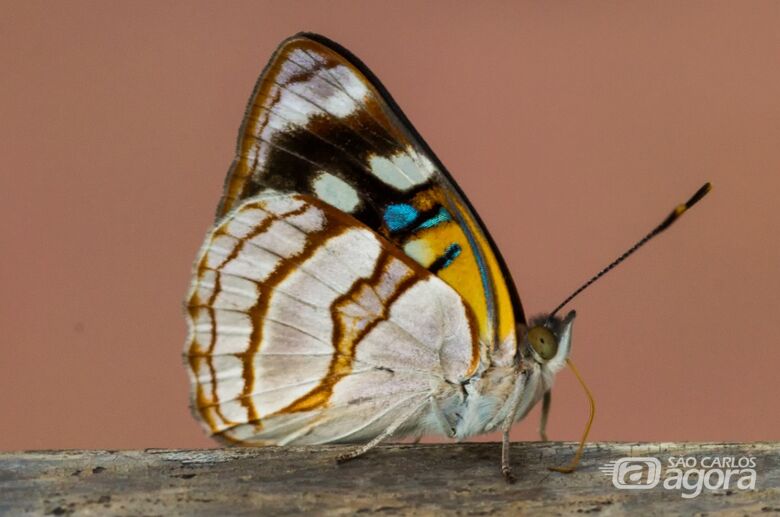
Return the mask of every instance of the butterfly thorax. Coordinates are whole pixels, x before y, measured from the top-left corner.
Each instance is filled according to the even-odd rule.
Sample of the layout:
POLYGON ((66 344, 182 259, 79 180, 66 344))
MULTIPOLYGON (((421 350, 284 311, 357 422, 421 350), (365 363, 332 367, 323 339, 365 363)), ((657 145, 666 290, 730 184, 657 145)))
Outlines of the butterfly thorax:
POLYGON ((495 430, 514 412, 511 420, 518 421, 524 417, 552 386, 555 375, 564 365, 570 351, 572 325, 576 313, 572 312, 564 318, 543 316, 533 319, 530 327, 519 326, 517 342, 512 343, 513 349, 508 346, 498 348, 489 358, 485 367, 463 384, 463 395, 459 402, 449 406, 449 416, 455 430, 455 437, 461 439, 495 430), (538 353, 540 329, 542 339, 552 339, 556 345, 551 356, 538 353))

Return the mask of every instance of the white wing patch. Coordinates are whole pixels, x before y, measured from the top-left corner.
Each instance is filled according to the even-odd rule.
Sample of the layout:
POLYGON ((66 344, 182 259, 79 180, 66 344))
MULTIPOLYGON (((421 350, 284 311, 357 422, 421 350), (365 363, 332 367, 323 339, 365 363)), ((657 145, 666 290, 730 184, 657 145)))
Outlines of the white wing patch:
POLYGON ((409 410, 409 404, 421 405, 451 384, 460 381, 476 368, 479 354, 469 318, 459 294, 353 218, 312 197, 269 192, 250 199, 226 216, 209 234, 202 249, 188 303, 190 332, 186 353, 193 385, 193 408, 210 432, 230 441, 252 444, 317 443, 358 440, 375 434, 409 410))
MULTIPOLYGON (((362 102, 369 94, 366 84, 362 81, 348 68, 342 64, 337 64, 329 63, 321 54, 308 52, 300 48, 292 51, 290 55, 290 62, 294 63, 297 68, 296 72, 303 70, 318 70, 317 76, 327 83, 339 89, 350 98, 357 102, 362 102)), ((318 91, 321 96, 323 94, 318 91)))
POLYGON ((426 239, 414 239, 410 240, 405 244, 403 249, 406 254, 425 267, 431 264, 437 257, 437 256, 426 239))
POLYGON ((351 72, 342 65, 328 67, 325 63, 315 68, 310 65, 311 58, 305 51, 298 49, 290 54, 289 60, 284 63, 277 78, 276 87, 273 97, 277 104, 285 107, 284 114, 272 118, 271 125, 288 124, 306 126, 313 116, 323 116, 327 114, 337 117, 346 117, 359 109, 361 100, 369 93, 364 84, 357 80, 351 72), (295 79, 303 70, 314 70, 305 81, 295 79), (317 99, 318 104, 313 103, 312 99, 317 99))
POLYGON ((390 156, 372 155, 369 160, 370 167, 373 174, 385 183, 397 189, 405 191, 424 183, 436 173, 436 169, 430 161, 418 153, 413 148, 409 147, 404 152, 390 156))
POLYGON ((357 191, 350 185, 343 180, 327 172, 322 171, 316 176, 313 182, 313 190, 319 198, 339 209, 349 213, 353 212, 358 207, 360 200, 357 191))

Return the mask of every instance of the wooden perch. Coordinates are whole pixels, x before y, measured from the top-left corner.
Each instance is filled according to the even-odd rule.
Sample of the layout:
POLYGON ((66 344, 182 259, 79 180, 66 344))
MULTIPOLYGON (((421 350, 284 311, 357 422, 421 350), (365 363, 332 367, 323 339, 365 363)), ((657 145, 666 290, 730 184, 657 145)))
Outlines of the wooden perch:
POLYGON ((583 513, 660 515, 723 512, 742 514, 780 511, 780 443, 723 444, 673 443, 652 444, 594 443, 587 446, 579 471, 568 475, 548 471, 547 467, 565 464, 573 455, 577 444, 553 442, 517 443, 512 448, 512 460, 518 479, 517 484, 506 485, 499 472, 500 443, 477 443, 434 445, 385 445, 348 464, 337 465, 334 458, 348 448, 335 446, 193 450, 96 451, 36 451, 0 454, 0 515, 44 514, 137 515, 266 515, 311 514, 344 515, 366 512, 394 514, 438 514, 444 512, 467 514, 557 514, 583 513), (727 489, 707 490, 695 498, 682 498, 681 491, 665 489, 660 485, 650 490, 619 490, 598 467, 625 456, 657 456, 666 468, 669 456, 720 457, 753 456, 756 464, 756 490, 743 490, 732 486, 727 489))

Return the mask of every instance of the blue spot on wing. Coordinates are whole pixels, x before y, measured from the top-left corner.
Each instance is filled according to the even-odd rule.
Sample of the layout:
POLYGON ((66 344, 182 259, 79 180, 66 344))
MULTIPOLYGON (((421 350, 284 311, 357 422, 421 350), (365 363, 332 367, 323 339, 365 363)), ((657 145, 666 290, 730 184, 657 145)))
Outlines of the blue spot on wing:
POLYGON ((447 221, 451 221, 451 217, 449 213, 444 207, 440 207, 439 211, 432 217, 424 221, 418 225, 417 229, 425 229, 430 228, 447 221))
POLYGON ((431 211, 422 213, 412 206, 404 203, 390 205, 386 208, 383 216, 387 228, 393 233, 405 230, 417 231, 431 228, 448 221, 452 220, 450 213, 443 207, 439 206, 435 212, 431 211), (422 220, 419 224, 416 222, 422 220))
POLYGON ((406 228, 412 224, 418 216, 418 211, 410 205, 406 204, 393 204, 388 206, 384 213, 384 221, 390 231, 394 232, 402 230, 406 228))
POLYGON ((442 268, 449 266, 460 254, 462 250, 461 246, 455 242, 449 246, 445 251, 444 255, 445 261, 442 268))
POLYGON ((448 246, 444 253, 435 260, 428 268, 434 274, 450 265, 461 253, 462 249, 460 245, 456 243, 453 243, 448 246))

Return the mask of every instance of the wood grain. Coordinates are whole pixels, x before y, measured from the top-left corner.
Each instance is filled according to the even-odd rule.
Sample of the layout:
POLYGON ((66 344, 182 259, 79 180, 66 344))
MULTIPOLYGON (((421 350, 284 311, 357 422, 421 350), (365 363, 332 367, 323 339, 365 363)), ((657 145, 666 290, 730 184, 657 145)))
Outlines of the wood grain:
POLYGON ((267 515, 380 513, 385 514, 566 514, 589 513, 604 515, 631 513, 650 515, 721 513, 731 514, 780 513, 780 443, 723 444, 719 443, 594 443, 587 446, 580 470, 569 476, 548 471, 547 467, 567 463, 574 451, 575 444, 555 442, 516 443, 511 452, 518 482, 508 486, 499 474, 500 443, 479 443, 432 445, 383 445, 362 458, 340 466, 333 459, 347 449, 340 447, 241 448, 196 450, 93 451, 85 450, 0 453, 0 515, 267 515), (686 455, 700 458, 752 456, 756 459, 757 483, 755 491, 736 489, 708 491, 692 499, 683 499, 680 492, 659 487, 649 490, 618 490, 597 467, 624 456, 656 456, 665 464, 669 457, 686 455))

